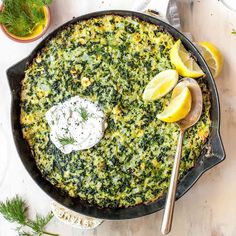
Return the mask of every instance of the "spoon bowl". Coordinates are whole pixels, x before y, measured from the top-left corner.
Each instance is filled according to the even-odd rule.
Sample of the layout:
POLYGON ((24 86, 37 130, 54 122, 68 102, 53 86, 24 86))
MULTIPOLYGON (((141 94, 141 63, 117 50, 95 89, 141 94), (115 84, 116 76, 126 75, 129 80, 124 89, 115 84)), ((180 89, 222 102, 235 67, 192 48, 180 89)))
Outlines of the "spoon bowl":
POLYGON ((184 87, 188 87, 191 93, 192 99, 191 109, 187 116, 183 119, 177 122, 175 122, 179 125, 180 129, 185 130, 197 123, 201 116, 202 112, 202 103, 203 105, 202 94, 201 89, 196 80, 195 80, 191 78, 185 78, 181 80, 174 89, 172 94, 172 98, 174 98, 180 94, 184 87))
POLYGON ((162 234, 168 234, 171 230, 173 216, 175 200, 176 196, 176 190, 177 186, 179 169, 182 152, 182 145, 185 131, 192 126, 197 123, 201 116, 202 112, 202 105, 203 103, 202 98, 202 94, 201 89, 196 80, 189 78, 183 78, 177 85, 174 89, 172 95, 172 99, 179 95, 183 90, 183 88, 188 87, 191 93, 192 101, 191 106, 191 110, 185 118, 181 120, 176 122, 180 128, 180 132, 178 140, 178 143, 175 156, 174 161, 171 177, 169 188, 167 195, 165 207, 162 224, 161 229, 162 234))

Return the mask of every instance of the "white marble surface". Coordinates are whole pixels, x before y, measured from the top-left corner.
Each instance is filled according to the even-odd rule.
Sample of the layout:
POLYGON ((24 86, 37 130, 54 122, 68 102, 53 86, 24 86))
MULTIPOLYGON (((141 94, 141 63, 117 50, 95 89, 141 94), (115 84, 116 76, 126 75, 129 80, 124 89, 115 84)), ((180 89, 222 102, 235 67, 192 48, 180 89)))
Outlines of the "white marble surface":
MULTIPOLYGON (((235 143, 236 135, 236 68, 235 64, 236 58, 236 35, 231 35, 231 30, 236 27, 236 14, 225 8, 218 0, 178 0, 181 12, 181 19, 185 31, 190 31, 193 35, 195 40, 204 40, 211 41, 217 45, 225 56, 225 65, 221 78, 217 78, 217 86, 220 94, 222 118, 221 125, 222 136, 228 158, 221 164, 204 174, 191 190, 177 202, 176 206, 173 229, 170 235, 179 236, 236 236, 236 186, 235 182, 236 176, 236 147, 235 143)), ((45 193, 40 190, 27 173, 20 161, 13 142, 10 124, 10 105, 11 99, 5 72, 7 68, 29 54, 38 42, 26 44, 20 44, 9 40, 0 31, 0 200, 19 194, 26 199, 30 206, 30 214, 34 215, 35 211, 44 214, 48 211, 51 201, 45 193)), ((65 225, 55 219, 50 223, 48 230, 58 233, 63 236, 71 236, 84 235, 88 236, 97 235, 107 236, 146 235, 150 236, 161 235, 159 231, 163 211, 134 220, 118 221, 106 221, 97 229, 90 231, 81 231, 65 225)), ((49 31, 75 16, 98 10, 104 9, 133 9, 138 6, 135 0, 113 0, 109 1, 91 0, 55 0, 51 6, 52 16, 52 24, 49 31)), ((10 224, 0 217, 0 236, 13 236, 18 235, 13 231, 14 226, 10 224)))

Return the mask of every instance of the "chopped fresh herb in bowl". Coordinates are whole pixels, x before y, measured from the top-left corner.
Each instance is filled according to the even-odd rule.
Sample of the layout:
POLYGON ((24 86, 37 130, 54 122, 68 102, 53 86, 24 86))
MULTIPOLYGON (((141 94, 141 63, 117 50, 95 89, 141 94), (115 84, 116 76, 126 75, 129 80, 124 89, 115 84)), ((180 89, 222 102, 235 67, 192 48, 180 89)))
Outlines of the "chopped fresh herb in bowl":
POLYGON ((2 10, 0 13, 0 24, 2 24, 5 30, 14 36, 20 37, 24 37, 32 35, 36 36, 42 33, 47 24, 48 18, 48 14, 46 10, 45 11, 46 6, 50 4, 52 0, 36 0, 38 1, 32 0, 3 0, 2 10))

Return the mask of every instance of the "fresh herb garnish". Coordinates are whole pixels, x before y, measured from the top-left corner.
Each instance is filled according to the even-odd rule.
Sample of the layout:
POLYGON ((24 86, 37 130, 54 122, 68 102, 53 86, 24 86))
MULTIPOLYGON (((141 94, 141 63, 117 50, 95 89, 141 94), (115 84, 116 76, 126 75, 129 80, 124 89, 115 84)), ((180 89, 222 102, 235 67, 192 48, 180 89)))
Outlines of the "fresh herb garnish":
POLYGON ((86 122, 88 119, 90 115, 88 111, 83 107, 80 107, 79 110, 79 112, 83 122, 86 122))
POLYGON ((74 144, 75 143, 75 139, 71 137, 61 137, 57 139, 59 140, 59 141, 62 145, 63 146, 69 145, 70 144, 74 144))
POLYGON ((2 24, 6 27, 9 32, 17 36, 23 36, 30 35, 38 24, 44 20, 45 18, 44 12, 42 7, 46 5, 48 5, 53 1, 51 0, 3 0, 2 2, 4 7, 2 11, 1 13, 0 11, 0 24, 2 24))
POLYGON ((231 33, 234 34, 236 34, 236 30, 234 28, 231 33))
POLYGON ((45 231, 45 227, 53 217, 53 216, 52 212, 45 216, 41 216, 37 215, 35 220, 32 220, 27 217, 27 213, 28 209, 24 200, 18 196, 15 197, 11 199, 8 199, 4 202, 0 202, 0 212, 6 220, 13 223, 14 222, 18 224, 18 226, 15 231, 17 231, 19 236, 40 236, 45 235, 58 236, 58 234, 48 233, 50 232, 45 231))

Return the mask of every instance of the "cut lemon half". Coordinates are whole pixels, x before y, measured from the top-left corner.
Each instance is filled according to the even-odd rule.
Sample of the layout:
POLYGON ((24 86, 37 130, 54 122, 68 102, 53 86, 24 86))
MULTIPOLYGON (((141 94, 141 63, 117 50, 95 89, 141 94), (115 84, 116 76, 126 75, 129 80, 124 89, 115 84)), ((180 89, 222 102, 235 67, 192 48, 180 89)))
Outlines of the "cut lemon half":
POLYGON ((157 118, 163 121, 168 122, 175 122, 180 120, 186 117, 190 111, 191 110, 191 106, 192 100, 191 93, 187 86, 185 87, 179 95, 172 99, 170 103, 165 109, 163 112, 157 115, 157 118))
POLYGON ((181 76, 196 78, 200 77, 204 75, 204 73, 198 65, 194 59, 191 55, 184 47, 181 42, 181 40, 178 40, 171 49, 170 52, 170 58, 171 62, 176 68, 176 69, 181 76))
POLYGON ((152 101, 160 98, 164 96, 168 93, 174 88, 178 81, 179 76, 178 75, 177 71, 172 69, 168 69, 168 70, 163 71, 156 75, 148 84, 145 89, 143 93, 143 100, 148 101, 152 101))
POLYGON ((211 71, 214 78, 215 78, 220 75, 222 69, 223 63, 223 57, 219 50, 216 47, 216 46, 211 43, 207 42, 200 42, 196 44, 198 45, 197 46, 205 60, 209 67, 211 71))

